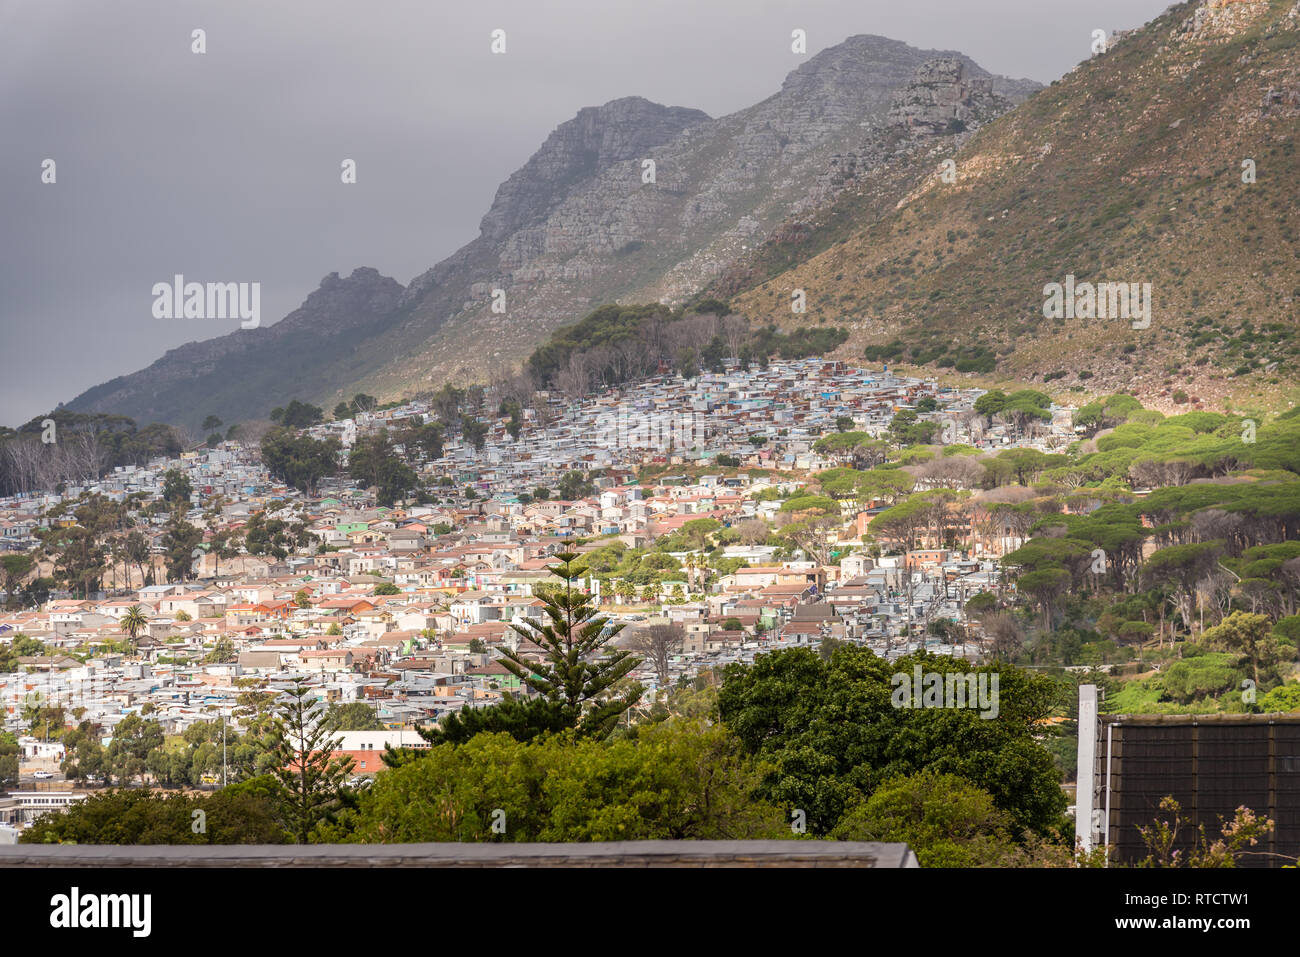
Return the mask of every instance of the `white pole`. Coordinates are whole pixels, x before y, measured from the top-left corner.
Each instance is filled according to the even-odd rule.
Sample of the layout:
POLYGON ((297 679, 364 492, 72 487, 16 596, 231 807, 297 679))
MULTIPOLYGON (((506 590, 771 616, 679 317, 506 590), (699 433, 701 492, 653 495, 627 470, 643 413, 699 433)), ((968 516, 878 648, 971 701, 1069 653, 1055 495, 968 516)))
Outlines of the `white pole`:
POLYGON ((1079 689, 1079 710, 1078 721, 1075 829, 1076 842, 1083 851, 1091 850, 1094 842, 1093 813, 1095 794, 1095 777, 1097 714, 1097 689, 1095 685, 1081 685, 1079 689))

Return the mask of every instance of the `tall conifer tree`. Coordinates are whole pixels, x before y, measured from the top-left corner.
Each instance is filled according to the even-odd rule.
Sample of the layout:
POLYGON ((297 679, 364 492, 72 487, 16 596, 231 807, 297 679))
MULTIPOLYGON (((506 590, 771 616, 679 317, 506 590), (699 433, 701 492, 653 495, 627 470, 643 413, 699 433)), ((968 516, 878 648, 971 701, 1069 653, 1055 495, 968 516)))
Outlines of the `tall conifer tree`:
POLYGON ((600 736, 608 733, 627 710, 638 702, 645 689, 638 683, 620 692, 614 687, 642 661, 626 649, 603 650, 624 625, 613 625, 593 607, 590 596, 573 586, 587 569, 575 563, 579 556, 573 553, 560 553, 556 557, 560 563, 548 569, 565 583, 545 598, 545 619, 509 625, 519 636, 539 646, 544 654, 539 662, 525 657, 521 650, 501 649, 501 664, 523 683, 549 701, 563 705, 574 727, 584 734, 600 736))

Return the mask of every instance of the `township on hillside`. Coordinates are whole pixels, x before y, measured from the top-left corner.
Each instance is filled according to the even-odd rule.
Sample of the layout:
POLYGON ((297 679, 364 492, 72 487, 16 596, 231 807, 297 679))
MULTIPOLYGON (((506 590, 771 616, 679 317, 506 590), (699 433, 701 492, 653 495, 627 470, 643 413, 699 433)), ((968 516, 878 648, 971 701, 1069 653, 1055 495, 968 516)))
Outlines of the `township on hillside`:
MULTIPOLYGON (((17 671, 0 674, 2 729, 19 734, 24 771, 57 766, 63 745, 33 738, 22 714, 34 702, 61 706, 100 729, 106 743, 124 717, 144 711, 172 735, 196 722, 224 720, 237 729, 236 700, 249 677, 277 690, 304 679, 326 703, 368 703, 387 731, 347 732, 340 747, 354 757, 358 774, 374 774, 385 746, 418 743, 414 729, 463 708, 487 706, 523 689, 496 659, 499 646, 530 648, 507 624, 538 616, 542 604, 533 589, 556 581, 546 570, 559 551, 586 552, 615 541, 642 548, 694 519, 713 518, 727 525, 778 518, 782 494, 798 489, 810 474, 842 464, 814 452, 814 443, 847 415, 856 430, 881 435, 897 412, 932 398, 938 407, 920 417, 945 423, 945 439, 993 452, 1015 444, 1059 451, 1075 438, 1068 408, 1018 438, 971 411, 978 394, 815 358, 698 378, 658 378, 578 404, 551 397, 545 423, 532 420, 517 443, 498 420, 481 451, 452 439, 441 458, 422 466, 425 480, 451 479, 447 501, 430 506, 378 507, 368 492, 334 483, 310 498, 270 480, 254 449, 230 442, 138 468, 117 468, 94 484, 34 497, 0 500, 0 542, 5 549, 31 550, 47 509, 90 491, 118 500, 136 492, 159 499, 166 471, 179 468, 194 487, 188 519, 207 534, 244 528, 255 513, 304 521, 315 541, 280 560, 270 556, 200 557, 194 581, 141 585, 118 574, 104 577, 111 592, 82 599, 58 592, 40 609, 0 613, 0 646, 22 634, 42 641, 46 654, 17 659, 17 671), (593 494, 576 501, 519 499, 538 486, 551 488, 572 469, 592 473, 593 494), (122 618, 137 604, 148 618, 131 655, 123 652, 122 618), (219 516, 209 520, 204 507, 216 494, 225 497, 219 516), (634 470, 651 465, 655 479, 637 482, 634 470), (712 471, 720 454, 741 463, 712 471), (227 661, 209 663, 220 641, 227 661)), ((867 521, 885 505, 846 500, 831 564, 818 564, 799 552, 777 558, 773 545, 726 545, 729 574, 712 574, 701 554, 672 553, 683 568, 680 578, 637 588, 630 603, 616 582, 585 579, 602 612, 626 624, 618 645, 654 623, 679 623, 685 638, 666 675, 667 684, 774 649, 836 639, 861 643, 890 659, 919 648, 978 659, 984 644, 976 629, 966 643, 946 645, 921 627, 941 618, 962 622, 965 598, 1000 586, 996 559, 1022 543, 1009 527, 992 531, 967 517, 955 544, 928 540, 906 555, 873 557, 862 541, 867 521)), ((345 447, 398 419, 430 415, 427 405, 412 404, 310 429, 339 437, 345 447)), ((664 683, 648 660, 632 675, 654 694, 664 683)), ((163 516, 146 533, 160 552, 163 516)))

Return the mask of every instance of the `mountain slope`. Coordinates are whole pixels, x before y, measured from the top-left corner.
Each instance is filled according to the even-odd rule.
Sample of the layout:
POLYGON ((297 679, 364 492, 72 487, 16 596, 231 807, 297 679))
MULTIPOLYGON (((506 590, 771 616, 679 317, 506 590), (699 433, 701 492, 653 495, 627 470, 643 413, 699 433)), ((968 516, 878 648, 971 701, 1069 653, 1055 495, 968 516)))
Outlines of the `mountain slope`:
MULTIPOLYGON (((695 294, 802 203, 816 202, 816 186, 835 156, 889 122, 895 96, 926 63, 940 57, 959 60, 970 76, 987 80, 991 93, 1005 94, 996 112, 1006 111, 1038 85, 992 76, 958 53, 922 50, 883 37, 857 36, 812 58, 787 77, 780 92, 757 105, 719 119, 694 124, 656 149, 612 163, 538 218, 502 239, 492 228, 502 217, 490 213, 473 248, 485 254, 467 269, 461 253, 413 281, 405 299, 413 313, 403 329, 402 357, 363 382, 371 392, 390 393, 419 381, 480 377, 495 366, 520 360, 551 330, 608 301, 682 301, 695 294), (507 311, 493 314, 489 299, 494 288, 505 292, 507 311), (642 181, 646 158, 655 161, 653 184, 642 181), (464 350, 464 343, 492 343, 492 350, 464 350)), ((493 211, 513 198, 499 193, 493 211)))
POLYGON ((732 305, 753 318, 783 322, 834 322, 854 329, 845 352, 949 368, 981 370, 1095 393, 1129 389, 1158 405, 1234 403, 1257 408, 1285 406, 1296 399, 1296 297, 1300 296, 1300 254, 1295 189, 1300 173, 1295 143, 1300 117, 1300 5, 1293 0, 1180 3, 980 131, 955 154, 956 181, 945 181, 938 152, 921 182, 862 180, 810 220, 790 223, 715 284, 715 292, 739 295, 732 305), (1078 282, 1151 283, 1153 310, 1149 329, 1121 319, 1044 318, 1045 287, 1073 275, 1078 282), (791 316, 793 289, 805 289, 808 313, 791 316), (1243 182, 1245 160, 1254 161, 1255 183, 1243 182))
POLYGON ((860 35, 811 58, 787 77, 780 91, 757 105, 722 118, 630 97, 588 109, 556 128, 533 157, 500 187, 475 240, 412 281, 382 316, 362 308, 347 334, 313 335, 310 298, 282 339, 263 338, 290 321, 176 349, 146 370, 91 389, 68 404, 76 410, 114 412, 193 425, 212 412, 230 421, 258 415, 296 395, 328 406, 360 389, 387 398, 452 381, 482 380, 495 369, 522 359, 554 329, 611 300, 683 302, 721 274, 797 210, 815 210, 832 201, 844 185, 843 163, 910 163, 908 150, 895 147, 928 137, 957 142, 1037 89, 1037 83, 992 76, 959 53, 921 50, 885 38, 860 35), (296 339, 307 339, 289 366, 272 351, 296 339), (492 311, 493 290, 503 292, 505 312, 492 311), (645 160, 654 161, 653 182, 644 182, 645 160))
POLYGON ((364 266, 345 279, 332 272, 298 309, 270 327, 243 330, 205 341, 188 343, 172 350, 140 372, 116 378, 84 392, 67 406, 74 411, 110 411, 128 415, 142 423, 159 421, 195 427, 210 413, 230 423, 265 418, 271 408, 297 396, 318 396, 322 380, 347 381, 352 373, 350 355, 359 343, 381 334, 401 318, 398 307, 403 285, 364 266))

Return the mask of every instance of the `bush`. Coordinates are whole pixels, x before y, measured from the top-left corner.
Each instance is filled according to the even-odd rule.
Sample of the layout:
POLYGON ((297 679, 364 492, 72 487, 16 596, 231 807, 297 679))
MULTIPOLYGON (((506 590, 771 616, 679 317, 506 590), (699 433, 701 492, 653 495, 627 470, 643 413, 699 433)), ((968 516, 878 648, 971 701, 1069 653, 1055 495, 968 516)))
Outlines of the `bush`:
POLYGON ((848 812, 830 835, 837 840, 907 842, 923 867, 966 867, 999 865, 1012 849, 1008 816, 998 809, 992 795, 962 777, 928 770, 887 782, 866 801, 848 812))
POLYGON ((737 839, 790 837, 788 822, 780 810, 752 797, 761 776, 758 767, 743 755, 739 742, 722 727, 683 719, 672 719, 639 730, 635 738, 602 742, 552 734, 525 744, 505 734, 479 734, 461 745, 437 744, 401 767, 380 774, 351 819, 352 839, 379 842, 456 841, 591 841, 671 839, 737 839), (493 831, 493 820, 503 820, 504 832, 493 831))
POLYGON ((1238 656, 1226 653, 1206 653, 1194 658, 1181 660, 1171 665, 1164 675, 1163 684, 1167 697, 1181 704, 1185 704, 1216 696, 1239 686, 1245 675, 1239 664, 1238 656))

